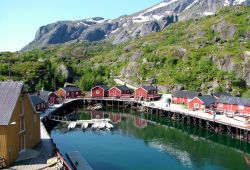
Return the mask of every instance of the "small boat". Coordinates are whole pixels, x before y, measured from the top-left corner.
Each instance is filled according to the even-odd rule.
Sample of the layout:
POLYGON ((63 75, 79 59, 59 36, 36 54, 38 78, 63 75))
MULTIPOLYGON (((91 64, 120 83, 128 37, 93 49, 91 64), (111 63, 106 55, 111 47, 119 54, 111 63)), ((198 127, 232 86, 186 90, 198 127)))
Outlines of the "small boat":
POLYGON ((97 127, 98 129, 99 123, 94 123, 93 125, 92 123, 92 128, 96 129, 97 127))
POLYGON ((86 122, 84 122, 81 126, 82 129, 84 129, 88 128, 88 123, 86 122))
POLYGON ((68 130, 74 129, 76 126, 76 122, 73 122, 68 125, 68 130))
POLYGON ((97 105, 87 107, 87 110, 99 110, 103 108, 102 104, 95 104, 97 105))
POLYGON ((100 122, 98 128, 100 129, 104 129, 106 125, 104 122, 100 122))
POLYGON ((108 122, 106 122, 105 125, 107 129, 113 128, 114 126, 108 122))

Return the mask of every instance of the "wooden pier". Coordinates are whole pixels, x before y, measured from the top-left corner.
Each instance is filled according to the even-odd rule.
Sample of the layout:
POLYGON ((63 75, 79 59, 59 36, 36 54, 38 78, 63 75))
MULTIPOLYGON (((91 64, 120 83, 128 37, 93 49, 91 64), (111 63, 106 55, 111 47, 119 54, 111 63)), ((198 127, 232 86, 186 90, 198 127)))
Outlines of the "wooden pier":
MULTIPOLYGON (((236 120, 227 117, 223 115, 218 115, 214 116, 204 112, 192 111, 187 109, 175 107, 172 103, 171 107, 162 107, 152 104, 152 102, 143 101, 139 100, 135 100, 134 98, 117 98, 105 97, 99 98, 85 97, 74 99, 65 100, 65 102, 68 106, 71 103, 80 103, 84 105, 91 105, 100 103, 104 106, 120 107, 127 108, 143 108, 142 110, 148 113, 155 114, 160 115, 158 116, 166 117, 173 120, 185 123, 189 125, 205 128, 210 131, 217 133, 223 133, 235 138, 237 138, 241 140, 250 141, 250 124, 245 124, 236 120)), ((58 121, 68 121, 64 118, 61 120, 57 120, 58 121)), ((56 121, 56 116, 54 119, 56 121)))

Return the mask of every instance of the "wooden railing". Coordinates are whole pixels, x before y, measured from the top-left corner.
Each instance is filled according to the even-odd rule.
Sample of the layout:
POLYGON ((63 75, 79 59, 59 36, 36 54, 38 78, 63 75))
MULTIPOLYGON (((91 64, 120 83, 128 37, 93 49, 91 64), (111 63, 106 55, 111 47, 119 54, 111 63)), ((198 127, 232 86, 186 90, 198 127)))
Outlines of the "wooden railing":
POLYGON ((6 167, 7 166, 6 161, 3 157, 0 157, 0 169, 6 167))
POLYGON ((58 161, 59 159, 62 164, 64 168, 64 169, 69 170, 73 170, 71 168, 62 156, 58 150, 56 153, 56 155, 58 159, 58 161))

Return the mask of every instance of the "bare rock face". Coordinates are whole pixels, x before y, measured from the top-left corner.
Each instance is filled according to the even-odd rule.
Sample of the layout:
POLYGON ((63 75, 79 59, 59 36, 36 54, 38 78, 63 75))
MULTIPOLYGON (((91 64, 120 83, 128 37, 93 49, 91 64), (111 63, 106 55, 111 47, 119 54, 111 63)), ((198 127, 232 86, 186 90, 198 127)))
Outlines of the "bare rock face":
POLYGON ((249 86, 250 88, 250 58, 246 56, 244 61, 243 64, 243 77, 247 84, 247 86, 249 86))
POLYGON ((130 78, 132 76, 136 76, 139 71, 140 66, 139 63, 135 62, 131 62, 126 66, 128 67, 123 68, 121 72, 121 75, 126 78, 130 78))
MULTIPOLYGON (((165 0, 160 3, 152 7, 128 16, 125 15, 112 20, 106 20, 101 17, 97 17, 75 21, 61 21, 40 27, 37 32, 34 40, 22 50, 28 50, 36 48, 41 49, 51 45, 84 41, 99 41, 113 38, 112 39, 114 44, 122 43, 140 36, 144 36, 154 32, 160 31, 172 23, 182 20, 194 19, 210 15, 214 15, 221 7, 242 4, 250 5, 250 0, 174 0, 165 0)), ((224 37, 233 35, 236 31, 234 26, 222 22, 222 23, 214 26, 214 31, 219 32, 222 38, 224 37), (228 29, 224 34, 223 30, 224 28, 228 29)))
POLYGON ((224 40, 229 38, 234 37, 234 36, 236 32, 237 31, 236 26, 235 26, 231 24, 226 22, 224 18, 222 21, 217 24, 212 26, 212 29, 214 32, 219 34, 219 37, 216 37, 220 39, 220 40, 224 40))

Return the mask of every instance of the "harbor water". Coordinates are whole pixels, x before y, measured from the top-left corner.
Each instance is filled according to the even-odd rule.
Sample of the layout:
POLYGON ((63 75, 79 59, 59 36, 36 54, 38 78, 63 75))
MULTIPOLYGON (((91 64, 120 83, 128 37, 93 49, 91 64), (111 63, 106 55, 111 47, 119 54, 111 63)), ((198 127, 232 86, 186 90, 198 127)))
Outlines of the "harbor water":
POLYGON ((69 131, 64 123, 60 123, 51 130, 51 136, 64 157, 66 152, 79 151, 88 162, 94 170, 123 170, 127 169, 164 170, 198 170, 202 169, 207 170, 245 170, 250 169, 249 160, 250 162, 250 147, 248 143, 213 133, 197 127, 188 126, 178 122, 154 115, 144 113, 136 113, 123 110, 107 109, 104 111, 86 111, 81 109, 77 111, 76 119, 109 118, 114 126, 114 129, 94 129, 90 128, 83 130, 79 127, 69 131))

